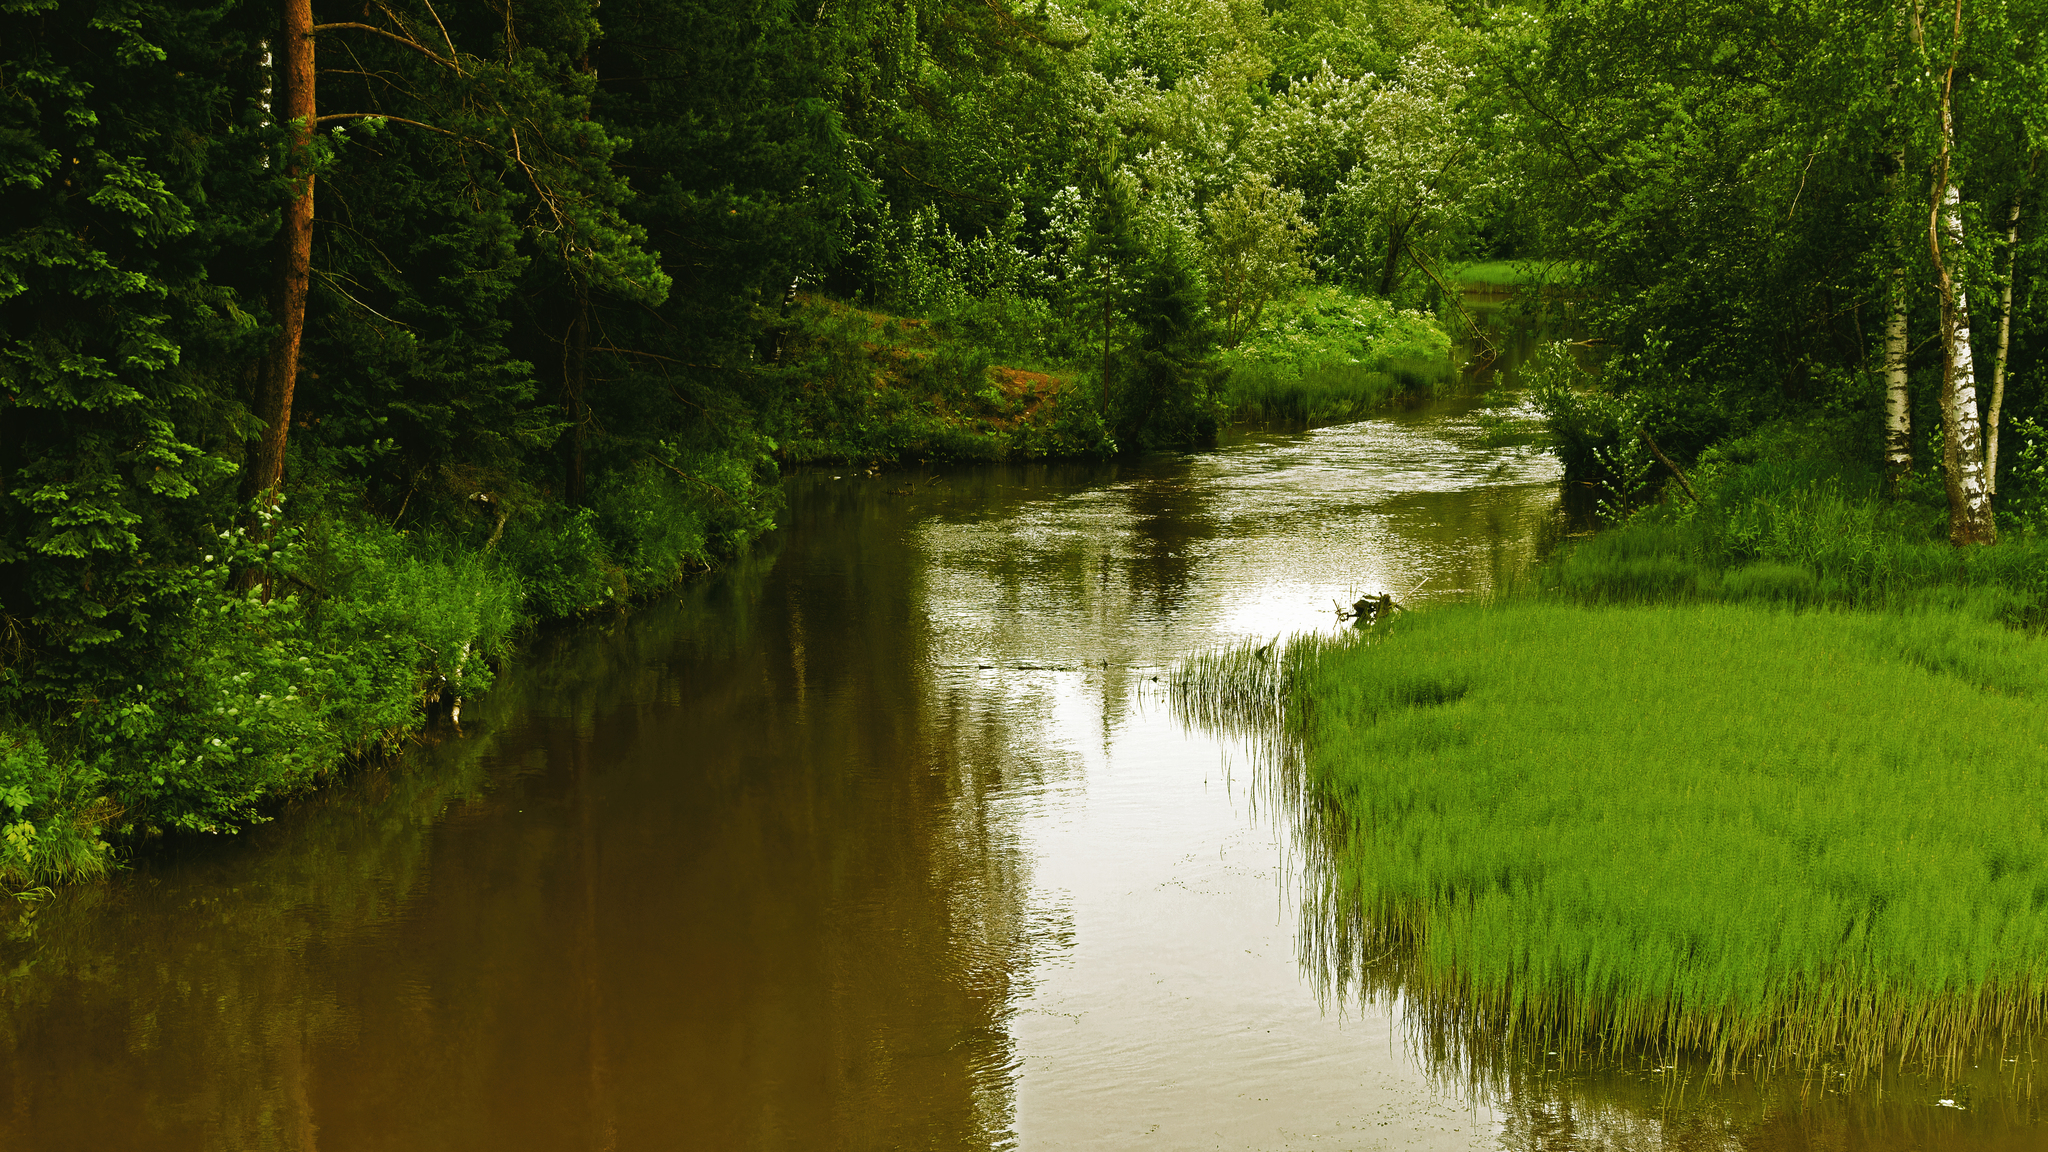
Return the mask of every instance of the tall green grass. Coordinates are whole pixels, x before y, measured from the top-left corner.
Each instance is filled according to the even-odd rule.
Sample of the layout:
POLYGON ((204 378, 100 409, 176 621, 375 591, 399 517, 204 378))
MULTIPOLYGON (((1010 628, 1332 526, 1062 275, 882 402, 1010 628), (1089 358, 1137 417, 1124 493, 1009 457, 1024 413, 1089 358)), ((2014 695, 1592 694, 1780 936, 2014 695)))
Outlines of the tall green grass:
POLYGON ((1703 1053, 1717 1065, 1833 1060, 1869 1070, 1888 1060, 1951 1062, 2042 1022, 2048 986, 2048 644, 1963 613, 1938 611, 1884 616, 1718 604, 1595 610, 1527 599, 1404 615, 1376 629, 1376 643, 1318 647, 1287 683, 1324 850, 1324 897, 1340 984, 1376 960, 1421 1020, 1443 1033, 1616 1052, 1646 1047, 1703 1053))
POLYGON ((1957 549, 1946 542, 1944 509, 1881 497, 1877 477, 1867 471, 1823 460, 1775 459, 1721 466, 1711 459, 1695 480, 1698 502, 1667 491, 1667 500, 1559 555, 1538 577, 1544 590, 1584 603, 1616 604, 1709 601, 1762 601, 1804 606, 1827 605, 1883 610, 1931 607, 1960 608, 2015 625, 2037 627, 2048 620, 2048 538, 2012 532, 1995 548, 1957 549))
POLYGON ((1558 283, 1576 274, 1579 268, 1575 262, 1526 259, 1477 261, 1455 266, 1449 271, 1452 282, 1468 285, 1511 286, 1558 283))
POLYGON ((1235 370, 1227 379, 1221 400, 1229 422, 1298 426, 1324 425, 1361 419, 1403 396, 1428 396, 1444 388, 1453 375, 1448 362, 1412 362, 1387 371, 1356 364, 1323 363, 1299 368, 1250 365, 1235 370))

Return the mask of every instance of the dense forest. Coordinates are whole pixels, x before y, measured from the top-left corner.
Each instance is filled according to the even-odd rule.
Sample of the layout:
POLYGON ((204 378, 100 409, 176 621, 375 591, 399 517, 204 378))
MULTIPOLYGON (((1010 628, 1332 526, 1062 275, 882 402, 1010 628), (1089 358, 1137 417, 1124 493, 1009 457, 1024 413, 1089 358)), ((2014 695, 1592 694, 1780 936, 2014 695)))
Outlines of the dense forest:
POLYGON ((17 885, 93 873, 153 836, 227 832, 476 691, 531 623, 626 603, 728 556, 774 525, 778 471, 818 459, 862 465, 1200 448, 1233 418, 1331 419, 1437 378, 1465 330, 1460 271, 1486 260, 1573 302, 1578 330, 1530 375, 1568 476, 1622 517, 1731 445, 1833 453, 1959 546, 1980 547, 2048 523, 2042 148, 2048 144, 2048 6, 2036 0, 1768 5, 1601 0, 1476 4, 1427 0, 821 0, 503 0, 489 5, 0 0, 0 805, 0 872, 17 885))

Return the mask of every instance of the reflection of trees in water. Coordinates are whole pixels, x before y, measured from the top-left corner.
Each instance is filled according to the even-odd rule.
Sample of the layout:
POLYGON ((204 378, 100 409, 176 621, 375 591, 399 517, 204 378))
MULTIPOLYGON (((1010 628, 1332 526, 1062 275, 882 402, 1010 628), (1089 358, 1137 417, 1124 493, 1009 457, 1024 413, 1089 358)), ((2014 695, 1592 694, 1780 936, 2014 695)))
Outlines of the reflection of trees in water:
POLYGON ((34 939, 12 945, 0 1058, 15 1106, 0 1110, 0 1146, 307 1148, 320 1142, 492 1148, 658 1146, 687 1131, 707 1146, 988 1144, 1009 1125, 1007 983, 1024 945, 1023 878, 1012 835, 983 801, 1019 768, 999 719, 932 691, 918 560, 885 521, 900 511, 850 491, 802 511, 803 530, 661 605, 544 640, 472 710, 464 739, 444 739, 293 808, 275 824, 201 858, 159 861, 146 873, 63 894, 40 914, 34 939))
POLYGON ((1218 495, 1214 483, 1189 481, 1184 465, 1122 488, 1130 514, 1125 568, 1131 592, 1144 600, 1154 618, 1170 619, 1185 606, 1190 587, 1194 584, 1200 559, 1222 530, 1217 515, 1218 495))

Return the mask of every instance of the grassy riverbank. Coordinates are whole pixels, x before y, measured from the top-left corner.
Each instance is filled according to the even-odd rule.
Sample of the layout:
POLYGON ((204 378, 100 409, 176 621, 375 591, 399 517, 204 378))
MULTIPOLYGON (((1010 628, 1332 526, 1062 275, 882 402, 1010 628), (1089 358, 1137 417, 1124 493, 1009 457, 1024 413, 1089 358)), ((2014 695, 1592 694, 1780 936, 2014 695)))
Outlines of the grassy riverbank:
POLYGON ((789 385, 784 420, 789 431, 779 451, 792 463, 830 462, 860 464, 949 463, 1102 455, 1115 451, 1094 380, 1076 369, 1036 360, 1007 363, 995 348, 959 333, 948 323, 883 313, 817 297, 803 297, 796 305, 783 346, 789 385))
MULTIPOLYGON (((1144 446, 1159 428, 1181 428, 1159 443, 1187 446, 1208 442, 1190 429, 1234 422, 1303 427, 1360 419, 1398 400, 1435 395, 1456 383, 1450 337, 1433 317, 1335 286, 1305 286, 1271 303, 1245 340, 1179 372, 1177 411, 1154 411, 1137 423, 1145 431, 1135 445, 1115 434, 1130 396, 1104 397, 1099 344, 1046 316, 1036 337, 1029 317, 1010 316, 995 307, 938 309, 930 318, 899 316, 819 297, 801 297, 788 323, 779 371, 789 385, 779 455, 788 462, 888 465, 1101 456, 1144 446)), ((1117 366, 1146 355, 1142 338, 1125 332, 1112 342, 1112 381, 1130 391, 1117 366)))
POLYGON ((1276 706, 1286 713, 1325 848, 1332 967, 1344 977, 1399 990, 1439 1035, 1578 1050, 1692 1052, 1720 1064, 1832 1061, 1870 1069, 1887 1060, 1951 1061, 2048 1020, 2048 828, 2030 799, 2048 790, 2048 647, 2038 632, 2048 598, 2048 543, 2017 528, 1997 548, 1957 550, 1940 538, 1940 510, 1925 498, 1883 499, 1872 476, 1838 462, 1757 452, 1799 441, 1776 434, 1711 453, 1691 479, 1699 499, 1675 498, 1556 555, 1530 584, 1494 601, 1406 613, 1346 641, 1300 640, 1270 663, 1236 651, 1196 660, 1182 672, 1182 694, 1212 721, 1276 706))
POLYGON ((1258 330, 1238 346, 1220 354, 1219 404, 1228 422, 1311 426, 1359 419, 1400 398, 1429 396, 1456 384, 1457 372, 1449 337, 1435 319, 1418 311, 1398 309, 1386 301, 1328 286, 1306 288, 1272 305, 1258 330))
POLYGON ((1326 653, 1302 685, 1313 787, 1343 814, 1332 881, 1364 914, 1367 951, 1413 946, 1406 990, 1429 1011, 1456 1013, 1493 1030, 1609 1047, 1675 1044, 1731 1060, 1843 1053, 1854 1059, 1952 1056, 2001 1027, 2038 1020, 2048 1001, 2048 831, 2026 798, 2048 789, 2048 645, 1962 613, 1796 613, 1747 605, 1601 609, 1519 600, 1398 617, 1371 641, 1326 653))

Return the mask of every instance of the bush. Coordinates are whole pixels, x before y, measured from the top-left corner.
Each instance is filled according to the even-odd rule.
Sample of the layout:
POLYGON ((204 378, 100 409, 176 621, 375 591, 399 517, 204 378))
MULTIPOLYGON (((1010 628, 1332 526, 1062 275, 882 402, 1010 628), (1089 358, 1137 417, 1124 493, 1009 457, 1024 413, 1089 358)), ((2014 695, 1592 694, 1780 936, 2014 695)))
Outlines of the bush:
POLYGON ((1315 286, 1272 304, 1258 330, 1220 356, 1221 404, 1228 419, 1307 425, 1357 419, 1400 395, 1428 395, 1455 380, 1449 337, 1433 319, 1420 312, 1399 310, 1380 299, 1329 286, 1315 286))

